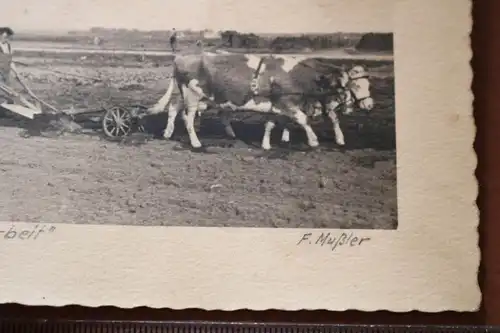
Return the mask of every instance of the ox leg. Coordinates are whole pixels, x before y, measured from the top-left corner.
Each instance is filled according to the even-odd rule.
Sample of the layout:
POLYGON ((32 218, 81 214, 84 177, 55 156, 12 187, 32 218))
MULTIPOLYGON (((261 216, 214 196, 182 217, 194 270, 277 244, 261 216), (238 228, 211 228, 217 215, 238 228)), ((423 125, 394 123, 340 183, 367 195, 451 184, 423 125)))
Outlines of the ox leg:
POLYGON ((184 107, 184 104, 182 100, 175 105, 171 105, 168 111, 168 118, 167 125, 164 131, 163 135, 165 139, 170 139, 174 131, 175 127, 175 121, 177 116, 179 112, 183 111, 184 107))
POLYGON ((263 149, 267 150, 271 148, 270 142, 271 134, 272 131, 275 127, 277 122, 281 124, 283 126, 283 130, 281 138, 282 143, 283 142, 289 142, 290 140, 290 133, 286 126, 287 121, 281 116, 277 115, 275 119, 268 119, 265 124, 264 133, 261 146, 263 149))
POLYGON ((330 120, 331 120, 335 137, 336 143, 341 146, 345 146, 345 142, 344 135, 340 127, 340 122, 337 114, 334 109, 328 107, 327 111, 327 115, 330 120))
POLYGON ((198 138, 194 127, 194 121, 197 111, 197 106, 195 105, 189 105, 187 108, 186 112, 183 112, 183 116, 186 128, 190 141, 192 147, 195 148, 201 148, 201 143, 198 138))
POLYGON ((195 118, 198 113, 199 109, 199 104, 201 99, 197 93, 192 91, 192 87, 183 86, 182 91, 184 112, 182 114, 185 125, 190 141, 192 148, 201 148, 201 143, 198 138, 194 125, 195 118))
POLYGON ((315 147, 319 146, 319 144, 317 136, 308 122, 308 120, 307 116, 299 107, 295 106, 290 106, 289 108, 292 113, 291 118, 305 130, 307 136, 308 144, 311 147, 315 147))
POLYGON ((232 127, 231 122, 230 111, 226 110, 222 110, 218 112, 221 119, 221 121, 224 126, 225 131, 228 136, 234 139, 235 137, 236 139, 236 135, 232 127))
POLYGON ((271 133, 275 126, 275 122, 271 120, 269 120, 265 123, 264 134, 262 140, 261 147, 265 150, 270 150, 271 148, 270 140, 271 136, 271 133))
POLYGON ((281 142, 287 143, 290 142, 290 131, 285 127, 283 130, 281 140, 281 142))
MULTIPOLYGON (((287 143, 290 142, 290 134, 289 130, 285 127, 284 126, 281 138, 281 142, 287 143)), ((267 121, 265 125, 265 131, 264 135, 267 135, 270 139, 270 133, 275 126, 275 123, 272 121, 267 121), (266 132, 266 129, 268 129, 268 132, 266 132)))
MULTIPOLYGON (((265 129, 263 138, 262 143, 261 145, 263 149, 270 149, 270 142, 271 132, 274 128, 275 127, 275 123, 276 122, 268 120, 265 125, 265 129)), ((288 128, 284 126, 281 138, 281 142, 285 143, 289 143, 290 141, 290 132, 288 128)))

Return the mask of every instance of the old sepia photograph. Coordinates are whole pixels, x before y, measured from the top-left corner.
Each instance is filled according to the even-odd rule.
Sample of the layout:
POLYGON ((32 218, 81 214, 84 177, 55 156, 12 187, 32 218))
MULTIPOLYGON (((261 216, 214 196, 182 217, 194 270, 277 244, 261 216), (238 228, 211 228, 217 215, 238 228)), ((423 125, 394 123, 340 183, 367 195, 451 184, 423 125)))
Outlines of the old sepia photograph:
MULTIPOLYGON (((5 17, 1 29, 0 141, 4 142, 0 160, 1 184, 0 221, 51 223, 235 227, 397 229, 398 223, 396 150, 394 47, 390 10, 375 11, 370 22, 354 20, 358 5, 346 6, 344 1, 333 1, 329 6, 331 23, 320 27, 309 27, 305 24, 273 26, 239 19, 230 11, 218 13, 217 20, 210 18, 210 12, 184 14, 181 2, 148 1, 133 9, 135 20, 103 14, 117 6, 113 1, 70 2, 75 8, 64 7, 63 0, 51 0, 52 8, 40 3, 21 1, 10 9, 16 19, 10 21, 5 17), (37 16, 40 10, 59 20, 42 20, 37 16), (168 19, 157 15, 158 11, 168 12, 168 19)), ((282 3, 254 9, 254 15, 265 21, 267 14, 281 10, 282 3)), ((310 12, 321 10, 322 6, 311 6, 310 12)))
POLYGON ((477 276, 481 257, 479 249, 476 166, 470 38, 472 24, 470 0, 151 0, 139 2, 104 0, 17 0, 2 9, 0 29, 0 303, 58 306, 68 305, 220 310, 345 310, 409 312, 476 311, 482 300, 477 276))

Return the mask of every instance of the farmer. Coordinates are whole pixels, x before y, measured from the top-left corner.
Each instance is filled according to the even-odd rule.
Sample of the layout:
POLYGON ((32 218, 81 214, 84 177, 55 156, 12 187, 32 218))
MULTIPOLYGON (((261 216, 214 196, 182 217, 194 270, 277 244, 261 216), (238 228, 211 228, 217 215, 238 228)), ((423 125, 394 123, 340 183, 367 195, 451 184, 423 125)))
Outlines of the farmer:
MULTIPOLYGON (((12 48, 10 42, 14 33, 12 29, 8 27, 0 27, 0 84, 6 86, 12 90, 14 90, 10 87, 11 79, 11 75, 17 80, 24 89, 30 96, 35 96, 32 92, 21 79, 18 73, 15 65, 12 60, 12 48)), ((26 102, 23 98, 23 102, 26 102)))
POLYGON ((173 28, 172 31, 172 33, 170 37, 170 45, 173 53, 177 52, 176 51, 177 37, 177 33, 175 28, 173 28))

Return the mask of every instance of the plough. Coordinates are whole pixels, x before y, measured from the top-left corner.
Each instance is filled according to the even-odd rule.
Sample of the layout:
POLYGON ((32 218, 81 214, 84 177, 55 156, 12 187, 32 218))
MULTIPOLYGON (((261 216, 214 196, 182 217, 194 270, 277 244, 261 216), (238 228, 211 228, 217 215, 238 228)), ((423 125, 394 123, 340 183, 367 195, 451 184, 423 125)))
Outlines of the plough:
POLYGON ((82 123, 90 121, 95 122, 99 122, 102 130, 106 137, 113 139, 121 138, 138 131, 144 131, 140 121, 142 117, 147 114, 147 107, 140 105, 131 105, 126 107, 124 106, 115 104, 111 106, 103 106, 102 108, 94 110, 87 110, 70 115, 75 123, 82 123))
POLYGON ((29 119, 34 119, 35 115, 41 114, 42 112, 40 106, 32 104, 28 100, 5 84, 0 83, 0 89, 6 96, 7 100, 0 104, 1 107, 5 109, 15 113, 29 119))
POLYGON ((140 105, 125 106, 114 104, 110 106, 102 104, 100 108, 91 110, 83 110, 78 113, 61 110, 44 101, 28 90, 28 94, 37 103, 33 103, 10 87, 4 84, 0 83, 0 96, 6 97, 4 101, 0 103, 0 108, 33 121, 42 118, 46 115, 51 115, 57 117, 64 117, 79 125, 83 123, 94 122, 100 123, 101 128, 106 137, 113 139, 124 137, 136 131, 144 130, 140 124, 140 119, 147 114, 147 107, 140 105), (43 110, 42 105, 46 107, 49 110, 43 110))

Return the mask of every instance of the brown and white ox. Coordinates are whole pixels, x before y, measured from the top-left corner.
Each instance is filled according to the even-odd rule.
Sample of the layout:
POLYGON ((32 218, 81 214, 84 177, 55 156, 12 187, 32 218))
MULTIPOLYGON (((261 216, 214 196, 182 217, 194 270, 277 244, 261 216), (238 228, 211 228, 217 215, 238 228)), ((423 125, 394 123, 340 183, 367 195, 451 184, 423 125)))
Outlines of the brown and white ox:
MULTIPOLYGON (((169 103, 175 84, 179 89, 181 97, 178 104, 169 108, 167 125, 163 136, 168 139, 173 135, 175 118, 181 111, 192 147, 198 148, 202 146, 195 131, 194 124, 195 116, 208 106, 218 109, 227 134, 232 137, 236 137, 230 122, 231 113, 237 111, 253 111, 278 116, 286 116, 301 126, 305 130, 309 147, 315 147, 319 145, 317 136, 310 125, 308 116, 314 117, 323 114, 331 120, 337 144, 344 145, 344 137, 337 113, 342 106, 345 113, 351 113, 356 103, 361 109, 370 111, 373 107, 373 100, 370 93, 370 83, 363 67, 355 66, 348 70, 341 70, 336 74, 321 76, 306 57, 299 59, 288 56, 260 56, 244 54, 229 54, 203 53, 176 56, 173 65, 174 72, 167 91, 149 111, 155 113, 163 111, 169 103)), ((264 150, 271 149, 270 140, 271 132, 275 125, 274 117, 268 117, 261 145, 264 150)), ((290 140, 289 131, 285 126, 281 140, 286 142, 290 140)))

